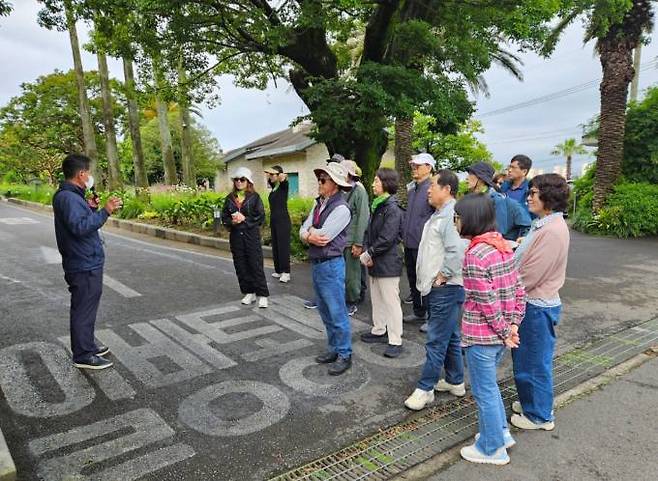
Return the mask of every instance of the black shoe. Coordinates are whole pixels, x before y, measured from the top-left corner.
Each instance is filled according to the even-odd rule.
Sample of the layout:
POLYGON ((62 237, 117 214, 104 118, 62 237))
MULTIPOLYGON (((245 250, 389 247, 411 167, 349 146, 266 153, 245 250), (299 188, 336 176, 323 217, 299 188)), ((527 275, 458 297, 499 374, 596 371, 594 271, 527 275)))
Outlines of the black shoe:
POLYGON ((342 374, 350 368, 352 364, 351 357, 348 358, 338 357, 336 361, 331 364, 328 370, 329 375, 337 376, 342 374))
POLYGON ((386 349, 384 353, 384 357, 391 358, 395 358, 399 357, 403 350, 401 345, 391 345, 389 344, 386 349))
POLYGON ((406 304, 412 304, 413 302, 413 296, 414 295, 410 294, 404 300, 403 298, 403 303, 406 304))
POLYGON ((106 346, 101 343, 97 342, 96 344, 97 348, 96 356, 100 356, 101 357, 110 354, 110 348, 106 346))
POLYGON ((415 314, 410 314, 403 317, 403 322, 414 322, 425 321, 427 316, 423 315, 424 316, 419 316, 415 314))
POLYGON ((81 369, 100 370, 108 368, 113 366, 113 363, 101 357, 95 355, 91 355, 86 360, 78 362, 74 362, 74 366, 81 369))
POLYGON ((336 361, 338 357, 338 353, 327 352, 321 355, 320 355, 315 358, 315 361, 320 364, 325 364, 332 363, 336 361))
POLYGON ((360 337, 362 342, 369 343, 388 343, 388 337, 386 333, 381 335, 377 335, 373 334, 370 332, 364 332, 366 333, 362 333, 360 337))
POLYGON ((303 303, 304 307, 307 309, 315 309, 318 307, 314 300, 305 300, 303 303))
POLYGON ((348 316, 353 316, 358 310, 358 306, 355 304, 348 304, 347 306, 348 316))

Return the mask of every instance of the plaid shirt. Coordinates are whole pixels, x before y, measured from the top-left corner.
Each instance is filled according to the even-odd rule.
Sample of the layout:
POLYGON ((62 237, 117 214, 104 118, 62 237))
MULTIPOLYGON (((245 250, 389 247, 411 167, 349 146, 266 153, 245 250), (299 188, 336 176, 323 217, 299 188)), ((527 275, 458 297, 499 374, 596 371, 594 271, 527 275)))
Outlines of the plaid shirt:
POLYGON ((510 335, 510 324, 520 324, 525 314, 525 291, 515 266, 513 253, 503 253, 488 244, 480 243, 472 247, 466 252, 463 269, 463 278, 466 295, 463 308, 462 329, 462 346, 503 344, 503 340, 510 335))

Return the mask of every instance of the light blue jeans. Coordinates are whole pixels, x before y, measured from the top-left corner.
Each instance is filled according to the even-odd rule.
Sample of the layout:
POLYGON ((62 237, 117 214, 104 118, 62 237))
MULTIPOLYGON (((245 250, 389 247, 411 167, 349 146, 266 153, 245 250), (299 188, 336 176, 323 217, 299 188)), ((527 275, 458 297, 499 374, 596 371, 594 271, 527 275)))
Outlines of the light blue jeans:
POLYGON ((505 347, 501 345, 474 345, 466 348, 466 357, 473 397, 476 402, 478 409, 479 430, 480 436, 476 444, 477 449, 486 455, 491 455, 505 444, 504 437, 504 431, 508 429, 505 410, 500 390, 497 383, 496 368, 505 354, 505 347))
POLYGON ((351 336, 351 327, 345 301, 345 259, 340 256, 323 262, 312 262, 312 275, 315 298, 321 318, 325 326, 328 342, 328 352, 337 353, 342 358, 350 358, 352 353, 351 336))

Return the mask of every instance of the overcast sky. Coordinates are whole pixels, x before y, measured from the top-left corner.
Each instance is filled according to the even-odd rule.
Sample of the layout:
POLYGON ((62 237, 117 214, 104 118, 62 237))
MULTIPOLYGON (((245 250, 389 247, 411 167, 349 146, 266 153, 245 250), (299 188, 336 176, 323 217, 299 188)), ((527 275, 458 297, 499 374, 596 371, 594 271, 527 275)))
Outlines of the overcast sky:
MULTIPOLYGON (((583 31, 580 24, 575 24, 566 32, 552 57, 546 60, 532 54, 522 54, 524 81, 520 82, 495 66, 485 74, 490 90, 490 97, 479 96, 473 99, 477 102, 476 119, 481 115, 486 134, 481 136, 493 153, 496 160, 506 166, 510 157, 517 153, 525 153, 531 157, 537 167, 552 171, 554 164, 561 164, 562 160, 550 155, 553 146, 568 137, 580 137, 580 125, 595 115, 599 108, 598 82, 574 94, 502 114, 486 116, 487 113, 599 79, 602 73, 598 58, 593 55, 593 44, 583 45, 583 31)), ((33 81, 40 75, 51 73, 54 69, 67 70, 73 67, 67 32, 46 31, 37 24, 36 17, 39 7, 36 0, 14 0, 14 10, 10 16, 0 20, 0 57, 2 64, 0 79, 0 105, 4 105, 11 97, 20 93, 20 83, 33 81)), ((305 106, 285 81, 279 81, 277 89, 272 85, 265 91, 240 89, 232 85, 229 77, 220 79, 221 105, 211 110, 203 106, 203 122, 218 139, 224 150, 229 150, 274 131, 286 128, 295 117, 306 112, 305 106)), ((658 67, 644 69, 640 78, 640 91, 658 82, 658 67)), ((641 62, 646 65, 658 58, 658 46, 653 43, 643 49, 641 62)), ((98 69, 95 56, 83 51, 83 64, 86 70, 98 69)), ((122 79, 122 70, 119 62, 110 60, 111 75, 122 79)), ((79 22, 78 30, 82 44, 87 40, 87 26, 79 22)), ((590 159, 580 159, 574 169, 575 175, 580 172, 579 164, 590 159)))

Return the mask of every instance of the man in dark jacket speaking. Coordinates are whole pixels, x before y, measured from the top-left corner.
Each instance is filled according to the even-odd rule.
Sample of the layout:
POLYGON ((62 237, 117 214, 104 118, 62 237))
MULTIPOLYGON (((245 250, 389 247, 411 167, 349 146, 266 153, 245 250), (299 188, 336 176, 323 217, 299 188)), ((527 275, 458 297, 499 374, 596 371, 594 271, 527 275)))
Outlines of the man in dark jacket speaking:
POLYGON ((65 178, 53 198, 53 205, 56 239, 71 297, 70 316, 70 331, 73 362, 76 367, 96 370, 111 367, 113 363, 103 358, 110 352, 107 347, 96 344, 94 334, 97 311, 102 292, 104 253, 98 230, 102 227, 110 215, 121 206, 121 200, 115 197, 109 198, 103 209, 99 209, 97 197, 85 200, 85 190, 93 188, 93 178, 90 174, 90 159, 81 154, 70 154, 64 159, 62 168, 65 178))

